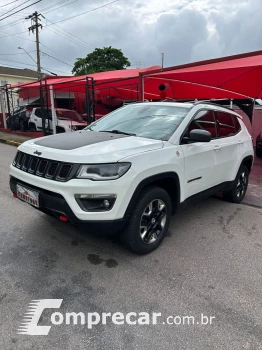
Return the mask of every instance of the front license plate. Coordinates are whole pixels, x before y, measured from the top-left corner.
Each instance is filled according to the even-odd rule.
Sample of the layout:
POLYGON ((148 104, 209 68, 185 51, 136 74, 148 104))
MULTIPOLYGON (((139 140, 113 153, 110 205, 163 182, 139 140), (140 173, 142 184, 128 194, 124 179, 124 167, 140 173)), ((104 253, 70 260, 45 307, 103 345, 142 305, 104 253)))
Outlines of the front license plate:
POLYGON ((17 184, 17 196, 22 200, 38 208, 39 206, 39 192, 37 192, 17 184))

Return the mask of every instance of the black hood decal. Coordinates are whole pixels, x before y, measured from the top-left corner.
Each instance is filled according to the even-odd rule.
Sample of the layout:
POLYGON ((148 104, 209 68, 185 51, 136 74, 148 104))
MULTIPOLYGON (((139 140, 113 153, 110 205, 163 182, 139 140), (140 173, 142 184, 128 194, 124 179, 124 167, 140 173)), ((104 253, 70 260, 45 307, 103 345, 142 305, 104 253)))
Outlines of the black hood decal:
POLYGON ((98 132, 88 131, 82 130, 82 131, 66 133, 55 135, 45 138, 35 142, 35 144, 40 146, 57 149, 62 150, 71 150, 90 145, 111 140, 128 137, 128 135, 119 134, 115 134, 104 132, 98 132))

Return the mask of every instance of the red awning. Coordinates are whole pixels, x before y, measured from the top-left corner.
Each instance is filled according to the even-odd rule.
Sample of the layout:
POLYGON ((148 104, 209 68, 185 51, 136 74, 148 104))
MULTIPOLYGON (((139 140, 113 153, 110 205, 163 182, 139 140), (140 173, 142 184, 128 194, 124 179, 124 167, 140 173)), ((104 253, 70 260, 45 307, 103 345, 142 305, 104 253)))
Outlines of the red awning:
POLYGON ((200 99, 223 98, 262 98, 262 51, 248 53, 206 61, 197 62, 181 66, 172 67, 148 73, 141 73, 144 77, 144 83, 145 99, 148 96, 160 96, 159 84, 166 84, 166 91, 165 89, 166 98, 185 99, 200 99))

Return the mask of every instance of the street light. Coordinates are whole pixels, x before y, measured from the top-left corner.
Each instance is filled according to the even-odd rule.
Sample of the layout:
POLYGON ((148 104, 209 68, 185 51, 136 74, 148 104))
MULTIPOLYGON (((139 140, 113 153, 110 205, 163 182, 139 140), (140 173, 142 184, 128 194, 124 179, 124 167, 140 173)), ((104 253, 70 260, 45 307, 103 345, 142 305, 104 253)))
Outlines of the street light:
MULTIPOLYGON (((24 51, 33 61, 37 64, 36 60, 23 48, 22 47, 18 47, 18 49, 20 49, 24 51)), ((40 68, 46 71, 55 76, 57 76, 57 74, 50 71, 42 67, 40 68)), ((41 76, 38 78, 41 79, 41 76)))
POLYGON ((37 63, 33 57, 23 48, 19 46, 18 49, 22 50, 34 61, 37 65, 37 63))

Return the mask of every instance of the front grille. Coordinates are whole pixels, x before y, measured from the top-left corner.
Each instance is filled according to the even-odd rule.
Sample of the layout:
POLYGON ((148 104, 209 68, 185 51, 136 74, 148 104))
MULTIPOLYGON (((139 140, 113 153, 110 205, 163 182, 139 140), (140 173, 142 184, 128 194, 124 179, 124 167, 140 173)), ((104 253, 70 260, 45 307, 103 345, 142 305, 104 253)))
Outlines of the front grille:
POLYGON ((60 169, 58 176, 59 179, 65 180, 70 172, 70 171, 72 167, 72 165, 70 164, 63 164, 60 169))
POLYGON ((13 166, 23 171, 40 177, 44 177, 48 179, 59 181, 68 181, 72 173, 74 166, 73 164, 65 163, 37 157, 18 151, 16 156, 13 162, 13 166))

